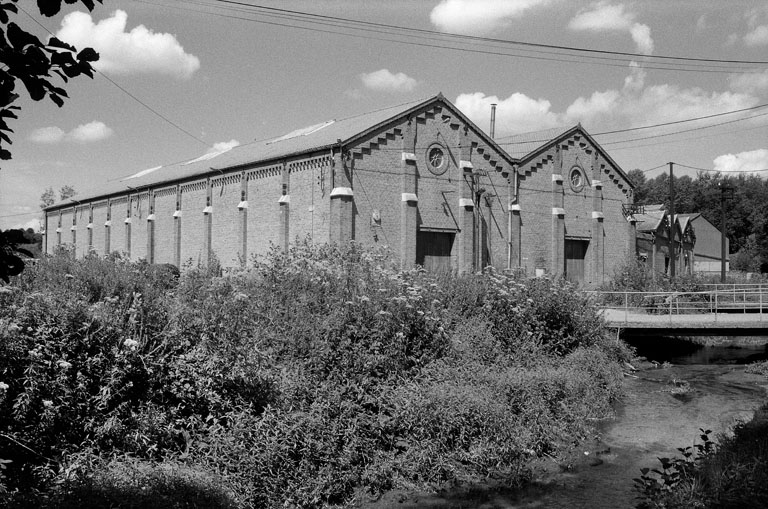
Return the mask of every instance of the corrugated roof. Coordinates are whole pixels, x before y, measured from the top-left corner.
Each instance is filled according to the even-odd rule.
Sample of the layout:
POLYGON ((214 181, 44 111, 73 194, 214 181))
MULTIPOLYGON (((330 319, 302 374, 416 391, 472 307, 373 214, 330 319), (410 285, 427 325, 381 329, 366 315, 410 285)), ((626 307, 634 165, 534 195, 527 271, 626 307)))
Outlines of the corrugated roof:
POLYGON ((550 143, 552 141, 576 126, 561 127, 563 126, 548 129, 518 134, 496 140, 497 144, 507 151, 511 157, 519 159, 533 152, 539 148, 550 143))
MULTIPOLYGON (((77 200, 85 200, 120 193, 133 189, 191 178, 209 173, 212 169, 221 170, 234 168, 244 165, 268 161, 316 150, 335 145, 339 139, 345 142, 389 120, 397 117, 421 105, 443 96, 439 95, 430 98, 401 104, 337 120, 328 121, 291 132, 274 138, 247 143, 219 153, 203 155, 190 160, 140 171, 122 179, 99 184, 78 194, 77 200)), ((57 208, 63 205, 71 205, 72 199, 54 204, 51 208, 57 208)))

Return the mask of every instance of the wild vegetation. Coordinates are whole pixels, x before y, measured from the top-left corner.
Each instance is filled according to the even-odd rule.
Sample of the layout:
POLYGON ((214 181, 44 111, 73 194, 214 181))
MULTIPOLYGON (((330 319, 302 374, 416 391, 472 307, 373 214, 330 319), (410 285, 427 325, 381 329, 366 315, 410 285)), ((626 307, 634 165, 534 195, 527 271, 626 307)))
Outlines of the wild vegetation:
POLYGON ((701 441, 692 448, 678 449, 682 457, 672 458, 660 458, 661 468, 652 469, 643 468, 641 477, 634 481, 639 494, 638 509, 747 508, 768 507, 768 403, 757 411, 752 421, 736 426, 732 434, 720 436, 717 443, 710 440, 710 430, 702 430, 701 441))
POLYGON ((41 261, 0 289, 0 488, 8 507, 140 507, 150 499, 155 507, 324 507, 347 504, 395 488, 433 489, 451 483, 500 478, 514 484, 525 481, 530 460, 563 451, 592 433, 590 423, 611 414, 610 404, 620 393, 621 365, 628 351, 604 334, 602 323, 587 300, 565 282, 546 279, 524 280, 496 273, 456 277, 393 269, 385 254, 365 251, 353 245, 341 247, 300 245, 287 254, 278 252, 248 268, 223 274, 216 267, 190 268, 182 273, 115 257, 75 260, 67 251, 41 261))

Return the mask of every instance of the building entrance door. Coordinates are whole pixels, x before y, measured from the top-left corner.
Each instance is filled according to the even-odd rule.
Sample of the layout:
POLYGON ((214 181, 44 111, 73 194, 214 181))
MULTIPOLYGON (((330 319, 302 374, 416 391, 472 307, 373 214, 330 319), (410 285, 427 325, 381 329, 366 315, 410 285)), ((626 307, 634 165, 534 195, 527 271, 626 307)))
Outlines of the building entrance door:
POLYGON ((416 263, 429 271, 436 272, 445 272, 451 270, 451 253, 455 235, 454 233, 438 232, 425 232, 419 231, 417 235, 416 263))
POLYGON ((581 240, 571 240, 565 239, 565 276, 568 281, 575 283, 583 282, 585 273, 585 259, 589 241, 581 240))

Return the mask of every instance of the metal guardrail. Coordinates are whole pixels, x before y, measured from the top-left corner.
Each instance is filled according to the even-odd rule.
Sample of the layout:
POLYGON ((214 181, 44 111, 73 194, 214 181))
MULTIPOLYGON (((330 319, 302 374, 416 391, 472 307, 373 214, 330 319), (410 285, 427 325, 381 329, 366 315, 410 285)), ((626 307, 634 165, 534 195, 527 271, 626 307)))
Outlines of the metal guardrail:
POLYGON ((706 320, 717 322, 719 318, 726 314, 731 318, 736 314, 751 314, 749 321, 763 322, 764 309, 768 306, 768 285, 726 284, 706 285, 707 290, 694 292, 640 292, 622 291, 606 292, 596 291, 590 292, 598 308, 604 311, 611 311, 606 315, 623 316, 623 321, 630 321, 634 318, 649 317, 653 316, 659 318, 668 316, 671 323, 673 315, 685 315, 689 319, 695 319, 695 314, 706 320))

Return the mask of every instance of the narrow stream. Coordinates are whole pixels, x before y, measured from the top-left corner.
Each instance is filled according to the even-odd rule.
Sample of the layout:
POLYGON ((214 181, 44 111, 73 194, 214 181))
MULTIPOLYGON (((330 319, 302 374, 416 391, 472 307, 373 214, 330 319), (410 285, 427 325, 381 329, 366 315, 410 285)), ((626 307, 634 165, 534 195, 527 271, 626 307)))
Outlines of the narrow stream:
POLYGON ((768 379, 744 372, 745 364, 768 358, 768 339, 737 338, 726 344, 703 346, 668 338, 637 338, 629 341, 649 362, 637 363, 637 369, 625 378, 625 397, 617 409, 616 418, 601 424, 599 438, 585 444, 569 458, 557 461, 544 459, 536 465, 534 482, 522 491, 511 492, 507 489, 484 486, 480 488, 413 498, 401 501, 391 507, 412 508, 420 507, 437 508, 527 509, 538 508, 566 509, 633 509, 638 502, 633 482, 643 467, 658 467, 658 458, 678 455, 677 448, 692 446, 699 438, 700 428, 713 430, 712 438, 727 431, 739 422, 751 419, 754 410, 766 400, 768 379))

